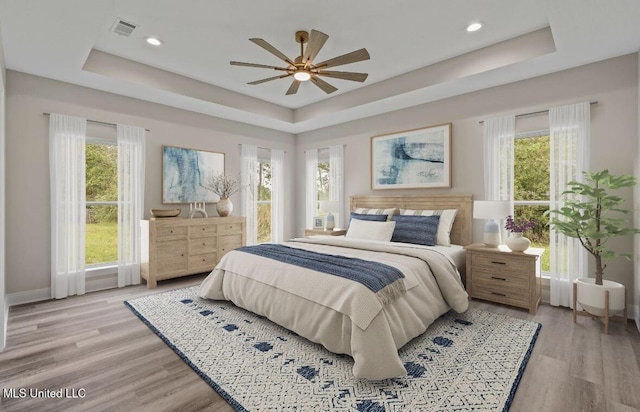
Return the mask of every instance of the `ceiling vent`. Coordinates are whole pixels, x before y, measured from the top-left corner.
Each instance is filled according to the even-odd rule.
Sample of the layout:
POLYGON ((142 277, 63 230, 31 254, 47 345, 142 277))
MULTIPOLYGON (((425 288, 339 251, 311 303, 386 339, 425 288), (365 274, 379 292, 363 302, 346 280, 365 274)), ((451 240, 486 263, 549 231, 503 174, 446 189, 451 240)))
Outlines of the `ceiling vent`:
POLYGON ((118 18, 115 22, 111 29, 111 31, 124 36, 129 37, 134 30, 138 26, 134 24, 123 19, 118 18))

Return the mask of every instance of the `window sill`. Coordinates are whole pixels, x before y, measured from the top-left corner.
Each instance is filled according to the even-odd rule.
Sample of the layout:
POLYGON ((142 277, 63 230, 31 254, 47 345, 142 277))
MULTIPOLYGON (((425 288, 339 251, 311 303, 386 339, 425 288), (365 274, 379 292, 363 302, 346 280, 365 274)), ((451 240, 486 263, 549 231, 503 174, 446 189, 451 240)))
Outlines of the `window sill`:
POLYGON ((86 268, 86 277, 87 279, 100 277, 112 275, 117 274, 118 268, 117 264, 113 263, 114 264, 110 264, 95 266, 91 266, 86 268))

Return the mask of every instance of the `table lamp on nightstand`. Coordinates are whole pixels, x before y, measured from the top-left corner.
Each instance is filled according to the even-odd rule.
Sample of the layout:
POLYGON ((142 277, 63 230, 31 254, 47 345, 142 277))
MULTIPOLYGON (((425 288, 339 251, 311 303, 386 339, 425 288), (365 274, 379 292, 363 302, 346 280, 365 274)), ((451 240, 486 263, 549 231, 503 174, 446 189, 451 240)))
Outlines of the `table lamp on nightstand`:
POLYGON ((339 212, 339 201, 320 201, 319 210, 323 213, 327 213, 325 224, 325 230, 333 230, 335 227, 335 218, 333 214, 339 212))
POLYGON ((473 219, 486 219, 483 234, 483 241, 486 247, 498 247, 500 244, 500 226, 495 220, 503 219, 510 214, 510 201, 474 201, 473 208, 473 219))

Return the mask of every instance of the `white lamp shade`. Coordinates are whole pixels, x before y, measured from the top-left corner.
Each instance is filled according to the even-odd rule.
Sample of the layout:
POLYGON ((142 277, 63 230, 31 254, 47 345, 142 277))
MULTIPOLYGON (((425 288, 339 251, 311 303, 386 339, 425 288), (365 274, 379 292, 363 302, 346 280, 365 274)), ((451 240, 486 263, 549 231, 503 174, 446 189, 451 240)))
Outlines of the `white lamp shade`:
POLYGON ((320 212, 325 213, 335 213, 339 212, 339 202, 337 201, 320 201, 319 204, 319 208, 320 212))
POLYGON ((478 219, 504 219, 511 213, 510 208, 510 201, 489 201, 485 200, 483 201, 474 201, 473 212, 473 218, 478 219))

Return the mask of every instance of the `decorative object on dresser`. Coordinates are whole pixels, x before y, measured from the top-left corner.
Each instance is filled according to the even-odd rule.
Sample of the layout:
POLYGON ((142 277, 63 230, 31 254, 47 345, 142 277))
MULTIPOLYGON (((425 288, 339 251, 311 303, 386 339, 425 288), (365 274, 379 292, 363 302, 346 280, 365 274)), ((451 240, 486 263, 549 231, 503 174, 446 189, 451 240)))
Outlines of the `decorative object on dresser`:
POLYGON ((313 230, 323 230, 324 228, 324 218, 320 216, 315 216, 313 220, 314 222, 313 230))
POLYGON ((181 211, 181 209, 151 209, 150 212, 153 217, 157 218, 176 217, 180 215, 181 211))
POLYGON ((577 315, 595 317, 599 317, 604 323, 607 334, 609 319, 623 321, 626 329, 627 319, 627 303, 625 286, 619 283, 603 279, 606 262, 619 256, 631 260, 632 254, 620 253, 608 249, 606 245, 611 238, 640 233, 639 229, 628 227, 628 221, 611 213, 627 214, 631 211, 620 208, 625 199, 610 193, 611 190, 634 187, 638 181, 633 175, 612 175, 607 169, 597 172, 583 172, 584 182, 572 181, 567 183, 568 190, 563 193, 563 205, 558 209, 548 211, 551 216, 550 223, 552 229, 566 236, 579 239, 582 246, 595 258, 595 278, 578 278, 573 286, 573 319, 575 324, 577 315), (586 310, 578 312, 576 302, 586 310), (613 316, 622 312, 622 316, 613 316))
POLYGON ((533 220, 517 220, 511 215, 506 217, 505 228, 509 231, 509 235, 506 241, 506 245, 511 251, 518 252, 523 252, 529 248, 531 244, 530 240, 522 235, 529 229, 533 229, 537 224, 537 222, 533 220))
POLYGON ((208 215, 206 211, 206 203, 204 202, 200 203, 196 202, 194 203, 190 203, 189 208, 190 206, 189 218, 193 218, 197 215, 199 215, 204 218, 208 217, 208 215))
POLYGON ((503 218, 506 215, 510 213, 510 201, 479 200, 473 202, 473 219, 486 219, 483 232, 483 241, 486 247, 497 247, 501 244, 500 233, 500 227, 495 220, 503 218))
POLYGON ((245 219, 241 217, 212 217, 199 219, 150 219, 141 221, 142 247, 141 277, 147 280, 148 288, 155 288, 158 280, 167 279, 211 271, 223 256, 229 251, 245 245, 245 219))
POLYGON ((346 234, 347 230, 345 229, 323 230, 325 229, 305 229, 304 232, 304 236, 328 235, 331 236, 342 236, 346 234))
POLYGON ((436 320, 427 331, 411 341, 398 352, 401 360, 407 367, 407 374, 397 379, 377 380, 356 379, 352 372, 354 360, 350 356, 332 353, 279 325, 227 302, 205 300, 197 297, 197 288, 184 288, 125 301, 125 305, 173 350, 236 410, 264 410, 268 409, 354 411, 504 411, 509 409, 540 331, 539 323, 473 308, 460 315, 451 310, 436 320))
POLYGON ((466 251, 466 287, 470 297, 528 309, 531 314, 535 314, 541 297, 541 280, 540 261, 545 249, 530 248, 523 252, 513 252, 503 245, 496 248, 486 246, 482 244, 472 244, 465 247, 466 251))
POLYGON ((200 202, 215 203, 218 199, 215 194, 205 189, 203 185, 208 177, 218 174, 223 174, 225 169, 225 154, 216 152, 166 146, 162 146, 162 178, 163 204, 172 204, 200 202))
POLYGON ((208 190, 218 195, 219 199, 216 205, 216 210, 219 216, 224 217, 231 215, 233 208, 233 204, 229 198, 233 194, 237 193, 240 188, 240 183, 238 178, 232 176, 221 174, 216 174, 207 178, 203 186, 208 190))
POLYGON ((372 189, 397 189, 451 187, 451 135, 452 123, 447 123, 428 127, 372 137, 371 142, 371 179, 372 189))
POLYGON ((339 213, 339 201, 320 201, 319 208, 320 212, 327 213, 325 223, 325 230, 333 230, 335 227, 335 217, 332 213, 339 213))

